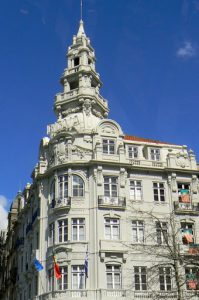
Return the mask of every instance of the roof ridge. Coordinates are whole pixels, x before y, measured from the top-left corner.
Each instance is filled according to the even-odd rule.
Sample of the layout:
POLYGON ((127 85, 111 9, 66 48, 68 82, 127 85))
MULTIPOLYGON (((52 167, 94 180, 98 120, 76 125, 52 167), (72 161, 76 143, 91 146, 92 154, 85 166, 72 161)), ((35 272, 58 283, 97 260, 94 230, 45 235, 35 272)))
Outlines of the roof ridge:
POLYGON ((158 140, 146 138, 136 136, 126 135, 125 133, 124 139, 129 140, 138 141, 149 142, 154 143, 165 144, 176 145, 173 143, 171 143, 158 140))

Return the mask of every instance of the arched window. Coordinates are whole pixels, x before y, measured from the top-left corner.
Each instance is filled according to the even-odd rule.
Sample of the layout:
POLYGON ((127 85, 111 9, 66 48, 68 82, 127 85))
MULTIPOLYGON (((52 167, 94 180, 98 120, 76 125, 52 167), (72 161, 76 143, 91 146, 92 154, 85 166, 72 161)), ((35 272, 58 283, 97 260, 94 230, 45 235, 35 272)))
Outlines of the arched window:
POLYGON ((84 196, 84 184, 83 180, 80 176, 76 175, 73 175, 72 178, 72 189, 73 195, 74 197, 78 196, 76 197, 80 197, 84 196))
POLYGON ((59 196, 59 200, 61 200, 68 197, 68 176, 66 175, 61 175, 63 176, 59 176, 58 181, 58 186, 59 190, 58 194, 59 196))

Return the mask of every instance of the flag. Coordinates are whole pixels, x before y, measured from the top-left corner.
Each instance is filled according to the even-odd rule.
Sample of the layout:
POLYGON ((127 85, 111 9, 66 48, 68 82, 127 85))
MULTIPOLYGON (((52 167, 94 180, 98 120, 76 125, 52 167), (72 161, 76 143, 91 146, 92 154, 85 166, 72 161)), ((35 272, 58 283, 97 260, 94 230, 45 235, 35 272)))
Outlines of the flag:
POLYGON ((56 263, 56 259, 54 255, 53 254, 54 268, 55 277, 58 279, 62 278, 61 277, 61 273, 60 268, 57 262, 56 263))
POLYGON ((88 250, 86 253, 84 264, 84 269, 86 278, 88 278, 88 250))
POLYGON ((181 189, 180 191, 181 197, 180 195, 181 201, 181 202, 186 203, 190 203, 189 190, 185 189, 181 189))
POLYGON ((34 262, 34 265, 37 271, 39 271, 43 270, 43 267, 39 260, 38 261, 35 257, 33 264, 34 262))

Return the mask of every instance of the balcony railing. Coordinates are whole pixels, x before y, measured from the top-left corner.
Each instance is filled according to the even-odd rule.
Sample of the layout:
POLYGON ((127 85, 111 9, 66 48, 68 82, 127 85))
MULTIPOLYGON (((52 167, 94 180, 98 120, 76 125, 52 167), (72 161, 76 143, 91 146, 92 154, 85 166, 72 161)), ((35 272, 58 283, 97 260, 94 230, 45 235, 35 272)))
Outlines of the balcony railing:
POLYGON ((125 197, 114 197, 102 196, 98 196, 98 206, 101 207, 114 207, 125 208, 126 206, 126 201, 125 197))
POLYGON ((71 198, 69 197, 65 198, 63 198, 53 199, 51 203, 51 208, 55 209, 58 208, 68 208, 66 207, 70 208, 71 204, 71 198))
POLYGON ((174 202, 174 208, 176 212, 188 212, 192 211, 193 212, 198 212, 199 214, 199 203, 193 203, 195 204, 188 202, 189 203, 183 202, 174 202))

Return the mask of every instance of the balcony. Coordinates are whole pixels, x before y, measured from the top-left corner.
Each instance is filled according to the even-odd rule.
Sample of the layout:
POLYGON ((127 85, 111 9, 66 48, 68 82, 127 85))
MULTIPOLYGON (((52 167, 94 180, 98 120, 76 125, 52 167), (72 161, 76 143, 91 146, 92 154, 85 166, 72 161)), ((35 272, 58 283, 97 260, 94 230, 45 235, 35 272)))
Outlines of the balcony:
POLYGON ((176 213, 183 214, 188 214, 192 213, 195 214, 199 214, 199 203, 183 202, 176 202, 178 201, 174 202, 174 209, 176 213))
POLYGON ((62 291, 57 291, 49 292, 40 296, 38 296, 37 300, 47 300, 56 298, 57 299, 74 299, 78 298, 85 299, 92 299, 92 296, 94 299, 94 291, 80 290, 64 290, 62 291))
POLYGON ((98 206, 101 207, 110 208, 114 208, 125 209, 126 207, 126 201, 125 197, 114 197, 102 196, 98 196, 98 206))
POLYGON ((69 197, 65 198, 63 198, 53 199, 51 203, 51 208, 53 209, 57 209, 68 208, 68 210, 71 206, 71 198, 69 197))

